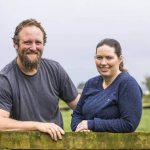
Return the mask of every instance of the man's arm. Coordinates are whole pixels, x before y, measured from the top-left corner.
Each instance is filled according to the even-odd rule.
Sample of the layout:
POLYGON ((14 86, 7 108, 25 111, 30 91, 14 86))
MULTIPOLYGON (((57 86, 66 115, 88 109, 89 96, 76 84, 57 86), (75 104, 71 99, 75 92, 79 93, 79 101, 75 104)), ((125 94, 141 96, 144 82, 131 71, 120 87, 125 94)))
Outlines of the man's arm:
POLYGON ((80 94, 78 94, 78 95, 74 100, 69 103, 67 103, 69 107, 73 110, 75 109, 80 98, 80 94))
POLYGON ((0 131, 17 131, 22 130, 27 131, 38 130, 42 132, 44 132, 50 134, 51 138, 56 141, 58 140, 56 139, 62 139, 62 134, 64 134, 64 130, 60 127, 57 125, 53 123, 47 123, 32 121, 20 121, 9 118, 10 117, 10 113, 4 110, 0 109, 0 131))

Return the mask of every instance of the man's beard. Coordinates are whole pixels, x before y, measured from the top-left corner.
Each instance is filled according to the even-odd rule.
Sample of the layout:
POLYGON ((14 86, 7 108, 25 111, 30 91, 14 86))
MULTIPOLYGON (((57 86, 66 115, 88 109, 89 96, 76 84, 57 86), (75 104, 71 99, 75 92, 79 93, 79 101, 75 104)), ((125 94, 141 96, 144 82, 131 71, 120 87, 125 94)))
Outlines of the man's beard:
POLYGON ((41 59, 42 53, 43 52, 38 50, 36 51, 27 50, 21 51, 17 50, 18 56, 20 59, 22 64, 27 71, 30 71, 34 69, 37 69, 39 65, 41 59), (36 55, 36 58, 33 60, 29 60, 31 59, 27 56, 31 54, 32 54, 36 55))

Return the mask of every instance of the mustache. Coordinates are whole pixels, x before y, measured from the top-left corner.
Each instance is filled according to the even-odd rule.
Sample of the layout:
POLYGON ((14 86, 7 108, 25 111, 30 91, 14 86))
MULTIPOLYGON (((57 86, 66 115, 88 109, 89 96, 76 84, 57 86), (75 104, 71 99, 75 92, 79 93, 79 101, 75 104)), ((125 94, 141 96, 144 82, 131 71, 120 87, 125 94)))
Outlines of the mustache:
POLYGON ((41 53, 37 50, 35 51, 30 50, 23 52, 26 54, 37 54, 41 53))

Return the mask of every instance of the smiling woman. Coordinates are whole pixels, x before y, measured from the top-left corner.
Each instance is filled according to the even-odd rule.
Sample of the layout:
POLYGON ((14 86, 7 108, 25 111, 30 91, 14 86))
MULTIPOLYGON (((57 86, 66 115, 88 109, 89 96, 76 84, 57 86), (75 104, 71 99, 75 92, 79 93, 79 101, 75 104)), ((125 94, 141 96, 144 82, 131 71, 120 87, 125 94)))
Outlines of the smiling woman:
POLYGON ((142 92, 140 87, 134 78, 130 76, 126 69, 124 69, 123 65, 123 58, 122 54, 121 47, 118 41, 114 39, 104 39, 97 45, 96 49, 95 62, 97 69, 101 76, 97 76, 87 81, 83 90, 81 97, 75 110, 73 113, 71 125, 73 131, 79 132, 88 131, 93 130, 91 131, 104 132, 133 132, 137 127, 139 123, 141 118, 142 108, 142 92))

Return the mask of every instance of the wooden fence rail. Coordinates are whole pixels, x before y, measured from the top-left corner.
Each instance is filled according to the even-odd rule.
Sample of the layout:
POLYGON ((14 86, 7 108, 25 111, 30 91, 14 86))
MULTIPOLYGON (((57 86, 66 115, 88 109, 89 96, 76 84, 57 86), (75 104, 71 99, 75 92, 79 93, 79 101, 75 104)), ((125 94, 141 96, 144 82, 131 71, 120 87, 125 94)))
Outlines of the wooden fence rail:
POLYGON ((12 131, 14 132, 0 132, 0 149, 42 149, 63 150, 78 150, 86 149, 90 150, 111 149, 150 149, 150 133, 144 133, 146 132, 141 133, 137 132, 131 133, 108 133, 104 132, 100 133, 92 132, 85 132, 79 133, 69 132, 65 133, 62 140, 58 140, 57 142, 53 141, 48 134, 42 133, 37 131, 29 132, 31 131, 25 132, 16 132, 12 131))

